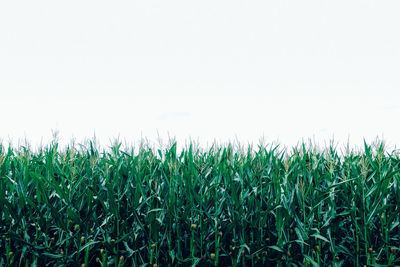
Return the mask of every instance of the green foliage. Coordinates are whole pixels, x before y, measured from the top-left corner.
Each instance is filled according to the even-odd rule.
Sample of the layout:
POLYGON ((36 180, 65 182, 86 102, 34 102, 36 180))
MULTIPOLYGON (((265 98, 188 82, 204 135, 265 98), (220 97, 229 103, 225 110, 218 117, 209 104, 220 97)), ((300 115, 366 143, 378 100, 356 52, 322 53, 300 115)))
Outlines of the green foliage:
POLYGON ((205 152, 193 144, 178 152, 176 142, 165 149, 154 150, 143 144, 137 151, 123 151, 118 143, 108 151, 99 149, 90 141, 87 146, 69 147, 61 151, 56 142, 36 152, 24 147, 16 149, 0 146, 0 252, 0 265, 21 266, 121 266, 256 266, 387 266, 400 265, 400 190, 400 160, 398 154, 386 152, 383 145, 371 146, 366 144, 362 152, 349 151, 340 156, 332 146, 322 150, 302 144, 288 153, 276 147, 260 146, 256 149, 235 149, 232 145, 214 146, 205 152))

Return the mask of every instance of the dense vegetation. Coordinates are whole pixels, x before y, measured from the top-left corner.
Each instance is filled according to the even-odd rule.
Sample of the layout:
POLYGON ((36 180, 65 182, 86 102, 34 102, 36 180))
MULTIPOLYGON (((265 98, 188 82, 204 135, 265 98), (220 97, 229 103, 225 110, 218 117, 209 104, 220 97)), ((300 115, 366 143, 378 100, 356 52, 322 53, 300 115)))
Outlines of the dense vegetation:
POLYGON ((124 152, 118 144, 104 151, 89 142, 87 146, 60 148, 55 142, 35 152, 25 147, 15 148, 0 146, 0 265, 23 266, 210 266, 327 266, 400 265, 399 245, 400 241, 400 157, 394 152, 388 153, 382 144, 375 146, 366 145, 361 152, 347 151, 341 154, 332 146, 322 150, 305 144, 288 151, 272 146, 245 149, 231 145, 214 146, 204 151, 192 144, 178 152, 175 142, 164 149, 155 149, 145 145, 124 152))

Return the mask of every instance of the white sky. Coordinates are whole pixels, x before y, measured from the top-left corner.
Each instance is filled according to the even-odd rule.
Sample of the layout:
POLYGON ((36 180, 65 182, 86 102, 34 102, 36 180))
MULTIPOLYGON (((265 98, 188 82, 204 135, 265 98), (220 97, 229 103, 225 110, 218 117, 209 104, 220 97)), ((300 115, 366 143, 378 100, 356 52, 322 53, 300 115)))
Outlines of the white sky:
POLYGON ((102 144, 108 145, 113 137, 136 141, 142 136, 154 141, 158 134, 165 139, 170 135, 182 142, 191 138, 204 142, 238 140, 257 143, 262 135, 267 142, 278 141, 286 145, 292 145, 303 139, 313 138, 321 143, 334 137, 337 142, 346 142, 348 137, 353 145, 360 145, 363 139, 372 140, 378 136, 385 139, 390 145, 400 144, 400 91, 400 1, 343 0, 237 1, 233 0, 207 1, 174 0, 166 1, 74 1, 25 1, 0 1, 0 110, 1 114, 0 137, 5 141, 27 137, 32 143, 50 140, 52 130, 59 130, 61 141, 67 143, 73 136, 79 140, 96 135, 102 144))

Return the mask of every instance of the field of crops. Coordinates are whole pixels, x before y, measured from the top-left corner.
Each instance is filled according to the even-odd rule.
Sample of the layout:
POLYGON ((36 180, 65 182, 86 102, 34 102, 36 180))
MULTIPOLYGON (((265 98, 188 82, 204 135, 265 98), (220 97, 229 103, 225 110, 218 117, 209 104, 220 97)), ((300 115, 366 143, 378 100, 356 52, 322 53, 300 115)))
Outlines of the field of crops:
POLYGON ((339 152, 333 146, 321 149, 304 144, 286 151, 274 146, 261 146, 254 148, 243 148, 232 145, 214 146, 204 150, 192 144, 179 151, 175 142, 162 150, 144 145, 124 151, 119 143, 103 151, 89 142, 84 146, 72 146, 61 149, 55 142, 37 151, 22 147, 12 148, 0 145, 0 266, 364 266, 400 266, 400 157, 396 152, 386 152, 383 144, 371 146, 367 145, 359 152, 351 151, 339 152))

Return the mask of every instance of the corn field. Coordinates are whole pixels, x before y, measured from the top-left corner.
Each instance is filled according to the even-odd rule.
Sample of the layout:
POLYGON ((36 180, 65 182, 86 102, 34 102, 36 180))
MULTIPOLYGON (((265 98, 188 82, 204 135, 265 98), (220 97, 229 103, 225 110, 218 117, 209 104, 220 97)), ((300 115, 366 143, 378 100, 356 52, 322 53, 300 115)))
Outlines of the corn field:
POLYGON ((124 151, 118 143, 106 150, 98 148, 91 142, 79 147, 71 146, 61 149, 55 142, 35 151, 23 146, 17 148, 0 146, 0 266, 247 266, 400 266, 400 156, 395 152, 387 152, 383 143, 376 145, 365 145, 361 151, 348 150, 340 154, 334 146, 321 149, 305 144, 299 145, 288 152, 278 146, 259 146, 255 148, 236 148, 231 144, 216 146, 203 150, 191 143, 179 152, 176 143, 171 143, 167 148, 159 149, 144 145, 124 151))

